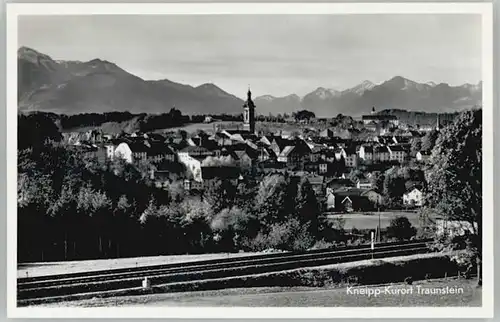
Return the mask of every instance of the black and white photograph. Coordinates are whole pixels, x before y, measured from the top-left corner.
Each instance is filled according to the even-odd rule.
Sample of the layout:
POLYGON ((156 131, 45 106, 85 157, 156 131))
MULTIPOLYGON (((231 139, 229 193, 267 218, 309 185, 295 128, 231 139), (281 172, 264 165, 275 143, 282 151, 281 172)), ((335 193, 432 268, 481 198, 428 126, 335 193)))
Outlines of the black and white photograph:
POLYGON ((52 4, 42 8, 40 4, 8 5, 8 137, 9 151, 8 276, 11 313, 28 317, 52 316, 136 317, 181 315, 187 317, 261 316, 288 317, 353 317, 374 316, 489 317, 493 311, 493 266, 492 21, 491 4, 326 4, 204 4, 52 4))

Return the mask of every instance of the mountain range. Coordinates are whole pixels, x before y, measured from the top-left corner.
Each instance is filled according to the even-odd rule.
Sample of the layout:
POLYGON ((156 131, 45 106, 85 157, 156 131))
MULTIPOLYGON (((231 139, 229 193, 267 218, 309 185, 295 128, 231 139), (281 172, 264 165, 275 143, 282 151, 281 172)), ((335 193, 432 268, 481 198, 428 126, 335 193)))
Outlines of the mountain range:
MULTIPOLYGON (((174 106, 185 114, 233 114, 242 112, 243 100, 210 83, 195 87, 174 82, 168 79, 155 81, 145 80, 129 73, 113 63, 98 58, 86 62, 74 61, 56 61, 49 56, 26 47, 21 47, 18 51, 18 107, 20 111, 41 111, 68 114, 119 111, 128 111, 134 113, 160 113, 167 112, 174 106)), ((258 114, 290 113, 302 109, 310 110, 318 116, 326 117, 341 114, 357 116, 369 112, 374 105, 378 110, 387 109, 400 109, 412 111, 435 112, 453 112, 481 104, 482 82, 474 85, 449 86, 449 84, 419 83, 397 76, 378 85, 366 80, 355 87, 341 91, 320 87, 301 98, 295 94, 282 97, 267 95, 259 96, 254 99, 258 114)))
POLYGON ((397 76, 378 85, 366 80, 354 87, 342 91, 320 87, 300 98, 296 95, 291 95, 284 97, 273 97, 268 95, 256 98, 255 101, 261 113, 281 113, 292 110, 305 109, 312 111, 318 116, 328 117, 340 114, 358 116, 369 113, 374 106, 378 111, 397 109, 411 111, 449 113, 481 105, 482 97, 482 81, 475 85, 467 84, 459 86, 451 86, 444 83, 436 84, 432 82, 421 84, 399 76, 397 76), (283 108, 291 107, 287 110, 283 108))

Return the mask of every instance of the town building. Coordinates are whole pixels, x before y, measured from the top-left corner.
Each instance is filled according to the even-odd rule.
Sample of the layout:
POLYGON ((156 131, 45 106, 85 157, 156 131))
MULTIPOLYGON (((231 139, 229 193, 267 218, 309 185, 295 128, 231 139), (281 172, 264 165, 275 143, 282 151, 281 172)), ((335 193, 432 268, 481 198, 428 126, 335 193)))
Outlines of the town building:
POLYGON ((391 160, 391 155, 389 150, 387 146, 383 145, 379 145, 381 146, 376 146, 374 149, 374 161, 379 162, 387 162, 391 160))
POLYGON ((366 145, 362 145, 359 150, 359 157, 361 161, 365 164, 370 164, 373 162, 374 158, 373 147, 371 146, 366 145))
POLYGON ((414 206, 421 207, 423 204, 423 194, 422 190, 416 187, 412 187, 403 194, 403 204, 409 206, 414 206))
POLYGON ((331 211, 342 212, 365 211, 370 211, 376 209, 376 205, 380 205, 382 201, 380 194, 373 190, 369 189, 361 189, 350 187, 342 187, 332 191, 328 191, 327 196, 327 208, 331 211))
POLYGON ((347 167, 353 168, 357 166, 358 162, 357 154, 355 148, 351 146, 351 147, 340 148, 339 158, 337 159, 343 158, 347 167))
POLYGON ((356 187, 359 189, 370 189, 372 188, 372 184, 370 180, 366 179, 358 179, 356 183, 356 187))
POLYGON ((362 115, 362 120, 365 125, 374 124, 377 126, 385 127, 392 126, 398 126, 399 122, 398 118, 394 115, 382 114, 376 114, 375 109, 375 107, 373 107, 370 115, 362 115))
POLYGON ((423 163, 427 163, 429 161, 431 154, 431 152, 429 151, 420 151, 416 153, 416 160, 423 163))
POLYGON ((390 155, 390 160, 392 161, 396 161, 400 163, 402 163, 405 161, 406 161, 408 153, 407 152, 401 145, 390 145, 386 148, 388 148, 390 155))

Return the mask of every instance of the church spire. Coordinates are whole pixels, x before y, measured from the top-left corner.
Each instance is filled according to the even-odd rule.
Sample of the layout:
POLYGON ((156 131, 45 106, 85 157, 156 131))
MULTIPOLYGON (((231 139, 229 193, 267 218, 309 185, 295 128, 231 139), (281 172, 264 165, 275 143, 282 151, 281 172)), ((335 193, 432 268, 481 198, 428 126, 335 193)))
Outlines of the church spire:
POLYGON ((440 124, 439 113, 437 114, 436 125, 436 130, 439 131, 440 129, 440 124))
POLYGON ((254 133, 255 131, 255 105, 253 101, 252 102, 251 93, 250 87, 249 85, 247 95, 247 99, 243 106, 244 110, 243 116, 244 126, 244 130, 254 133))

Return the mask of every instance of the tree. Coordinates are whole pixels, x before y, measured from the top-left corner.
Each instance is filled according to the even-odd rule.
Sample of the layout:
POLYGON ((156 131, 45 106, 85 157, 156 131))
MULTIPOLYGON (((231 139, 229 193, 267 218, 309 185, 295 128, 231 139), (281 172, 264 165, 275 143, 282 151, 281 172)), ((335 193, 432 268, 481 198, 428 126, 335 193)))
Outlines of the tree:
POLYGON ((49 114, 41 113, 35 113, 27 115, 20 114, 18 117, 18 148, 21 149, 33 146, 39 146, 45 144, 47 140, 52 141, 60 141, 62 137, 58 128, 54 121, 49 114))
POLYGON ((234 202, 236 190, 232 183, 228 180, 223 180, 216 178, 206 189, 203 196, 205 201, 211 206, 214 213, 219 213, 222 209, 227 208, 234 202))
POLYGON ((296 121, 300 121, 304 120, 309 121, 311 118, 315 118, 315 113, 312 112, 307 110, 301 110, 296 112, 295 111, 292 115, 295 119, 296 121))
POLYGON ((126 242, 129 231, 128 230, 128 225, 131 215, 131 211, 132 205, 130 204, 126 195, 121 195, 116 203, 116 205, 113 210, 113 214, 117 227, 112 232, 115 238, 116 246, 116 254, 119 258, 120 254, 120 245, 124 242, 126 242))
POLYGON ((434 209, 448 220, 468 222, 473 231, 468 237, 473 255, 473 260, 477 263, 478 285, 482 283, 481 269, 482 265, 482 155, 482 109, 462 112, 451 125, 445 128, 438 138, 431 155, 431 162, 432 166, 428 174, 428 190, 426 198, 429 207, 434 209))
POLYGON ((320 207, 317 200, 315 193, 311 185, 306 177, 302 177, 298 185, 296 198, 295 199, 295 207, 297 215, 298 220, 303 223, 307 223, 309 226, 309 232, 315 236, 317 235, 318 231, 318 218, 320 215, 320 207))
POLYGON ((435 145, 438 137, 439 133, 437 130, 433 130, 429 132, 422 138, 421 146, 421 150, 424 151, 431 151, 435 145))
POLYGON ((255 210, 258 217, 262 224, 266 225, 285 220, 285 212, 287 197, 287 189, 288 183, 283 175, 276 174, 274 175, 266 176, 262 181, 257 192, 255 200, 255 210))
POLYGON ((422 150, 422 140, 420 137, 416 137, 411 140, 411 146, 410 151, 412 156, 415 156, 417 153, 418 152, 422 150))
POLYGON ((210 227, 210 223, 214 217, 214 210, 208 202, 195 198, 185 199, 181 204, 180 207, 185 215, 184 226, 186 239, 189 241, 188 250, 199 252, 205 249, 212 239, 212 231, 210 227))
POLYGON ((242 245, 242 237, 246 236, 253 237, 258 234, 258 229, 251 229, 257 225, 254 225, 256 219, 244 210, 234 206, 233 207, 224 209, 213 218, 211 224, 210 223, 212 230, 221 238, 217 241, 223 245, 224 250, 230 250, 228 251, 238 250, 242 245))
POLYGON ((141 225, 145 225, 151 220, 158 216, 158 209, 156 205, 156 201, 152 197, 149 201, 148 205, 139 218, 139 221, 141 225))
POLYGON ((374 172, 370 180, 370 181, 372 185, 375 189, 377 191, 380 193, 382 193, 384 189, 384 186, 385 176, 383 173, 376 171, 378 172, 374 172))
POLYGON ((386 203, 388 207, 393 207, 401 204, 403 194, 406 190, 405 184, 405 180, 402 174, 397 172, 399 171, 395 168, 387 171, 384 180, 383 187, 383 191, 385 199, 385 203, 386 203))
POLYGON ((396 238, 399 240, 406 240, 416 235, 416 230, 409 221, 407 217, 399 216, 391 220, 389 227, 387 229, 387 233, 388 237, 396 238))

